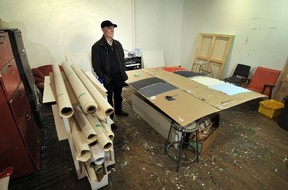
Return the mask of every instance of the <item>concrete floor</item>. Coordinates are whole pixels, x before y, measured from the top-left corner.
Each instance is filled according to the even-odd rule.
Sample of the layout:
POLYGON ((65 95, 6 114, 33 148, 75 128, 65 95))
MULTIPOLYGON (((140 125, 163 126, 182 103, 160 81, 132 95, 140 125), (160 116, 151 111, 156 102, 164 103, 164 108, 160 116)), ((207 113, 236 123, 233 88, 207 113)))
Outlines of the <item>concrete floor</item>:
MULTIPOLYGON (((200 155, 199 163, 194 162, 180 167, 178 174, 176 171, 176 163, 167 156, 163 154, 165 138, 160 135, 134 112, 131 105, 131 96, 132 90, 127 86, 123 92, 124 100, 124 110, 128 111, 130 115, 128 118, 115 117, 115 123, 119 126, 115 133, 114 145, 115 157, 115 170, 109 174, 109 185, 101 189, 160 189, 164 190, 173 189, 271 189, 287 189, 288 185, 288 132, 278 126, 277 119, 273 120, 266 117, 251 109, 250 104, 246 103, 224 111, 220 113, 220 119, 219 134, 205 153, 200 155)), ((78 180, 77 177, 67 141, 58 141, 56 135, 52 113, 49 106, 44 106, 43 113, 45 115, 44 124, 41 130, 42 134, 41 167, 39 171, 32 175, 10 181, 9 189, 90 189, 90 186, 86 178, 78 180)))

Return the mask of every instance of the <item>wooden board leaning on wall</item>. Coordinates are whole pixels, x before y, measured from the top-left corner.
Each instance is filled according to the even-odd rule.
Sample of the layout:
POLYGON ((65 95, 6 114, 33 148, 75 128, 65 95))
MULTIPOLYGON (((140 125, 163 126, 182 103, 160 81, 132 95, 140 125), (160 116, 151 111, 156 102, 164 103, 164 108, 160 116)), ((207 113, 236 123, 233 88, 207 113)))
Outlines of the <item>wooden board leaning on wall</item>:
POLYGON ((234 40, 234 35, 219 34, 201 33, 200 34, 198 40, 195 58, 192 67, 192 71, 197 72, 199 72, 201 66, 197 63, 201 63, 206 62, 208 63, 202 66, 205 68, 203 68, 205 72, 209 74, 214 78, 221 79, 223 74, 224 68, 227 61, 227 58, 231 50, 232 44, 233 38, 234 40))
POLYGON ((277 90, 275 99, 281 102, 287 95, 288 97, 288 58, 287 56, 286 63, 282 72, 281 79, 279 82, 277 90))

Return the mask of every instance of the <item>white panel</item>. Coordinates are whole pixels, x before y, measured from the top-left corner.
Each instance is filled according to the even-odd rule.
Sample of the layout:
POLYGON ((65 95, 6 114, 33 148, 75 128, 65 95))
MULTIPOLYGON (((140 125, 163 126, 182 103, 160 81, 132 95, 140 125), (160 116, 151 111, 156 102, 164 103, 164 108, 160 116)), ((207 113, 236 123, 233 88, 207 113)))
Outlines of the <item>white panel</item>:
POLYGON ((68 63, 72 65, 72 64, 76 64, 79 68, 86 72, 87 71, 88 71, 92 72, 93 70, 92 68, 90 54, 88 53, 78 53, 76 54, 67 54, 66 53, 65 58, 68 63))
POLYGON ((43 103, 51 103, 56 101, 50 85, 50 76, 45 76, 44 81, 44 86, 43 99, 43 103))
POLYGON ((143 68, 147 68, 164 67, 165 65, 163 50, 143 50, 142 53, 143 68))

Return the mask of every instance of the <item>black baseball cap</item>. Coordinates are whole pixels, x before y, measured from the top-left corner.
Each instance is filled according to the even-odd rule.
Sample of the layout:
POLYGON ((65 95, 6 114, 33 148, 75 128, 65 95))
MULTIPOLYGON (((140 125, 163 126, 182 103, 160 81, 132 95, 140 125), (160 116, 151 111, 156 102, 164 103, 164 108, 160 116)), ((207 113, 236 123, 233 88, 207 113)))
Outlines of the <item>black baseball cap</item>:
POLYGON ((103 21, 101 24, 101 28, 113 26, 114 26, 116 29, 117 25, 112 23, 111 21, 107 20, 103 21))

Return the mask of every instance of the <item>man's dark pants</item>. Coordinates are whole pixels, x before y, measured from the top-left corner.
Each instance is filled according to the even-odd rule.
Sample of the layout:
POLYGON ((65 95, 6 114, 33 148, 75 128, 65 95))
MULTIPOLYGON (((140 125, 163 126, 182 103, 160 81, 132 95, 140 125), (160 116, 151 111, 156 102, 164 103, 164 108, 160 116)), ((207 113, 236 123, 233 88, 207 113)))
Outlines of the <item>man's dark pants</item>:
MULTIPOLYGON (((123 99, 121 95, 122 94, 122 90, 124 83, 124 82, 120 73, 114 73, 116 74, 111 74, 112 79, 109 84, 104 84, 104 86, 106 89, 108 93, 108 100, 109 104, 113 107, 113 106, 115 104, 114 108, 115 110, 115 114, 120 113, 122 110, 122 103, 123 99), (114 104, 113 104, 113 96, 114 98, 114 104)), ((112 117, 113 119, 113 116, 112 117)))

